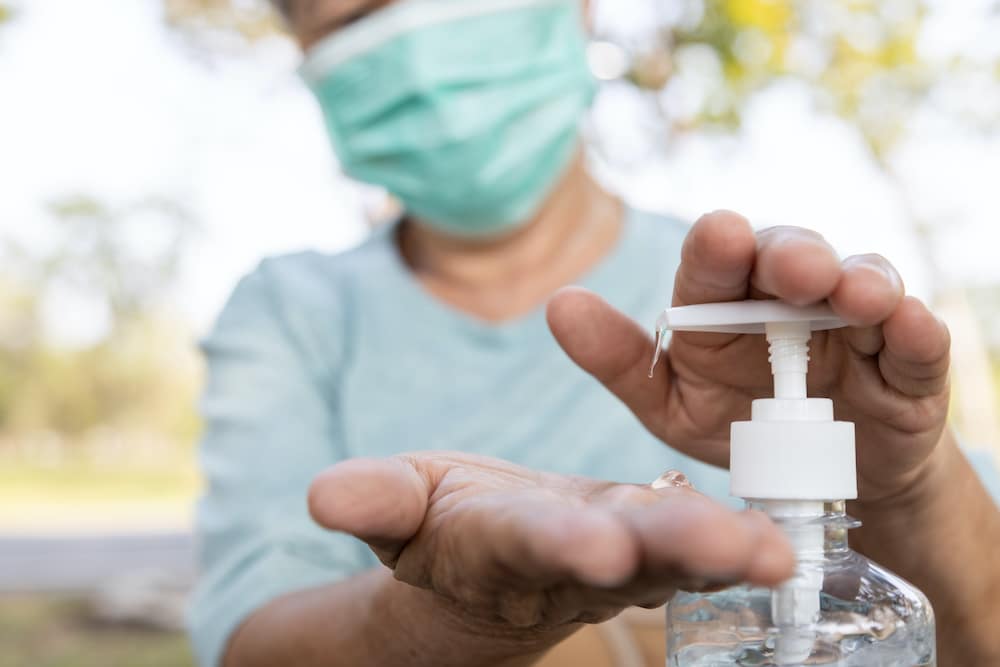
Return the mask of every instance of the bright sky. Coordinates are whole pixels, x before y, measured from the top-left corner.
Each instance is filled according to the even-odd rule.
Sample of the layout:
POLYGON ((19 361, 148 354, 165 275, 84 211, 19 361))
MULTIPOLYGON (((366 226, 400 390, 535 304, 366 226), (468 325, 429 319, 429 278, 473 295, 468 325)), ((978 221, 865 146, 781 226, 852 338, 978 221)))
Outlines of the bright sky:
MULTIPOLYGON (((0 234, 44 245, 45 201, 81 192, 115 205, 156 193, 185 202, 204 225, 183 267, 176 305, 199 331, 205 329, 239 276, 252 268, 261 256, 305 248, 336 250, 357 242, 363 236, 359 191, 337 175, 314 103, 294 74, 298 56, 289 44, 277 39, 242 58, 203 63, 163 26, 157 0, 22 0, 15 23, 0 32, 0 234)), ((821 230, 843 253, 878 251, 896 262, 913 292, 926 297, 931 287, 905 222, 898 195, 866 158, 860 140, 838 120, 817 116, 800 91, 788 86, 764 95, 751 107, 743 134, 730 140, 690 139, 677 144, 666 158, 610 176, 635 204, 691 217, 722 206, 743 211, 757 224, 801 224, 821 230)), ((1000 265, 993 252, 1000 240, 1000 196, 995 185, 1000 172, 1000 140, 962 134, 927 119, 918 139, 902 151, 903 173, 915 203, 945 225, 934 246, 953 280, 979 283, 1000 281, 1000 265)), ((926 49, 943 58, 963 44, 1000 45, 995 38, 979 40, 983 25, 968 18, 980 1, 941 4, 943 15, 926 38, 926 49)), ((612 85, 600 99, 595 117, 599 132, 625 153, 649 143, 648 134, 635 128, 631 97, 612 85)), ((69 341, 99 334, 100 311, 78 299, 66 298, 59 306, 54 333, 69 341)), ((651 0, 605 0, 602 15, 625 25, 642 25, 651 0)))

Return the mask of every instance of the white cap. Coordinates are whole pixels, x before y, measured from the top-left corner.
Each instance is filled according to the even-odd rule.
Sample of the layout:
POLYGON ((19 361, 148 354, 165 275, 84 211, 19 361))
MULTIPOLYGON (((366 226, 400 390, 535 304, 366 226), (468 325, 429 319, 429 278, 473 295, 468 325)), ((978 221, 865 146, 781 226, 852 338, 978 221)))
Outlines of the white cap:
POLYGON ((753 400, 751 421, 735 422, 731 424, 731 494, 745 499, 831 501, 857 498, 854 423, 833 420, 833 405, 831 399, 806 397, 806 382, 810 331, 847 326, 825 305, 798 307, 778 301, 753 300, 737 302, 703 304, 666 309, 657 321, 657 330, 767 334, 776 398, 753 400))

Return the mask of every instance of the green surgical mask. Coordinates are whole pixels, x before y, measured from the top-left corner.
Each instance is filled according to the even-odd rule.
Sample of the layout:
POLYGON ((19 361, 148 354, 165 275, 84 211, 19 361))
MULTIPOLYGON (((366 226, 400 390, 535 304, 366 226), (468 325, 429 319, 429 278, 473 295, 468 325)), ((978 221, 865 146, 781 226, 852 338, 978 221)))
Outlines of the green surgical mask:
POLYGON ((300 72, 319 99, 332 143, 346 174, 359 180, 382 186, 402 201, 408 212, 451 233, 472 236, 496 235, 531 218, 570 163, 578 143, 578 122, 592 99, 596 85, 587 68, 584 33, 578 0, 401 0, 324 39, 309 52, 300 72))

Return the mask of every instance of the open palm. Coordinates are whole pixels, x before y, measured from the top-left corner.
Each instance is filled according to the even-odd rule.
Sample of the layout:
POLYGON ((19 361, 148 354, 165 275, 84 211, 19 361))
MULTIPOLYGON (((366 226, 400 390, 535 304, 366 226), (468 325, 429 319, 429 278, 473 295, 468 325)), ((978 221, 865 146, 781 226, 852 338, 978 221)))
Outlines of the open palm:
POLYGON ((433 591, 467 615, 489 625, 538 631, 606 620, 628 606, 660 607, 678 587, 695 588, 713 583, 745 580, 763 585, 775 585, 791 573, 794 561, 785 537, 759 512, 731 512, 682 483, 656 488, 542 473, 493 458, 449 452, 426 452, 381 459, 353 459, 338 464, 318 476, 310 489, 310 511, 319 524, 364 540, 398 580, 433 591))

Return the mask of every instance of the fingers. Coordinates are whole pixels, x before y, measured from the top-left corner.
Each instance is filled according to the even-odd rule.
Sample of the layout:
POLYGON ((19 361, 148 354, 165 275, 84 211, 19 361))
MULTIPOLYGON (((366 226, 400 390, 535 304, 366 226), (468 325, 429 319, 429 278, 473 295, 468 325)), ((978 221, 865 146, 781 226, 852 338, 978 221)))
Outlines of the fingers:
MULTIPOLYGON (((840 262, 835 251, 818 233, 804 228, 785 226, 763 229, 754 236, 746 220, 734 213, 719 211, 704 216, 693 226, 685 242, 675 284, 674 305, 741 299, 749 296, 778 298, 790 303, 803 305, 828 299, 834 311, 852 328, 844 333, 845 341, 859 354, 871 356, 879 353, 885 342, 879 326, 893 315, 903 300, 904 288, 899 272, 883 257, 876 254, 854 255, 840 262)), ((682 334, 685 341, 721 345, 730 340, 718 335, 682 334)))
MULTIPOLYGON (((674 306, 713 302, 741 300, 751 297, 781 299, 790 303, 803 305, 820 301, 828 297, 836 286, 840 275, 839 261, 833 248, 816 232, 796 227, 774 227, 755 233, 746 219, 730 211, 717 211, 701 217, 692 227, 684 243, 681 261, 675 280, 673 302, 674 306)), ((732 341, 736 335, 679 333, 685 342, 712 347, 723 346, 732 341)))
POLYGON ((655 571, 665 569, 679 572, 688 578, 716 581, 746 581, 762 585, 774 585, 788 578, 794 570, 794 556, 786 538, 766 517, 754 512, 735 513, 699 494, 684 489, 662 490, 663 502, 642 507, 626 515, 639 539, 644 568, 655 571))
POLYGON ((781 226, 761 230, 757 235, 757 256, 751 280, 754 287, 759 291, 796 305, 806 305, 824 300, 833 292, 841 276, 841 266, 836 252, 819 234, 811 230, 789 226, 781 226))
MULTIPOLYGON (((532 589, 570 580, 598 587, 613 587, 629 579, 638 567, 638 546, 628 527, 610 509, 586 503, 572 502, 552 490, 537 489, 513 494, 485 494, 467 502, 462 511, 450 520, 449 530, 459 538, 437 543, 437 548, 448 548, 449 570, 457 569, 475 576, 491 578, 499 571, 507 579, 505 586, 514 590, 524 587, 532 589)), ((406 581, 412 564, 409 546, 398 563, 404 571, 396 576, 406 581)), ((425 567, 424 558, 419 558, 419 567, 425 567)), ((422 547, 419 537, 413 544, 422 547)))
POLYGON ((914 297, 906 297, 882 325, 885 346, 879 357, 879 367, 886 382, 899 391, 911 397, 922 397, 942 393, 948 384, 950 336, 946 325, 929 311, 924 304, 914 297))
POLYGON ((501 559, 509 566, 520 566, 529 571, 554 576, 569 574, 583 583, 599 587, 612 587, 620 584, 633 576, 639 564, 639 547, 627 525, 611 512, 601 507, 588 507, 580 509, 560 508, 532 508, 517 517, 518 539, 500 542, 501 559))
POLYGON ((755 234, 745 218, 729 211, 717 211, 701 217, 691 228, 684 243, 681 262, 675 281, 674 305, 682 305, 743 299, 752 294, 777 298, 793 304, 804 305, 829 299, 837 313, 852 326, 869 326, 879 323, 890 314, 903 296, 903 284, 898 272, 885 258, 875 254, 858 255, 847 258, 841 263, 835 250, 816 231, 792 226, 777 226, 761 230, 755 234))
POLYGON ((830 303, 835 311, 845 322, 855 327, 869 327, 880 323, 890 316, 902 300, 904 293, 903 283, 896 269, 882 255, 872 254, 850 256, 842 262, 839 281, 829 298, 830 303))
POLYGON ((738 214, 728 211, 718 211, 702 216, 691 228, 682 246, 682 259, 675 278, 673 305, 677 306, 702 303, 737 300, 746 298, 748 291, 748 279, 755 263, 756 249, 756 240, 749 222, 738 214))
POLYGON ((431 489, 428 480, 404 459, 396 457, 384 459, 352 459, 344 461, 326 470, 316 477, 309 489, 308 500, 310 514, 317 523, 329 529, 348 533, 368 543, 383 562, 391 565, 401 548, 418 530, 425 514, 431 489))
POLYGON ((794 559, 790 546, 780 530, 761 513, 733 512, 686 487, 675 487, 653 491, 648 487, 620 486, 630 492, 625 500, 611 488, 601 494, 600 504, 577 508, 544 503, 504 502, 504 509, 490 508, 489 535, 480 535, 479 543, 491 545, 489 551, 507 571, 533 581, 553 581, 568 576, 597 588, 627 587, 640 576, 668 584, 683 580, 726 581, 747 581, 762 585, 773 585, 786 579, 793 571, 794 559))
POLYGON ((667 569, 683 576, 685 581, 750 581, 767 585, 782 581, 790 575, 794 564, 790 547, 782 532, 761 512, 735 513, 694 490, 683 473, 669 469, 650 485, 612 484, 600 490, 594 497, 595 501, 612 509, 630 525, 637 540, 643 569, 655 572, 667 569))
POLYGON ((841 275, 839 260, 835 251, 818 233, 802 228, 786 226, 767 228, 755 234, 747 220, 738 214, 728 211, 717 211, 701 217, 692 227, 684 243, 681 262, 675 280, 674 305, 683 305, 744 299, 751 293, 751 285, 756 292, 776 297, 794 304, 803 305, 823 300, 832 293, 841 275))
POLYGON ((651 336, 635 322, 609 305, 597 295, 581 288, 569 287, 560 290, 553 296, 547 307, 548 324, 555 338, 565 352, 575 363, 602 383, 629 407, 646 426, 657 433, 653 420, 661 418, 669 383, 668 374, 663 363, 652 380, 647 375, 654 344, 651 336))
POLYGON ((745 525, 755 540, 755 550, 751 559, 748 580, 768 585, 783 582, 792 575, 795 567, 795 557, 791 545, 786 536, 771 520, 767 515, 759 511, 747 511, 740 514, 745 525))

